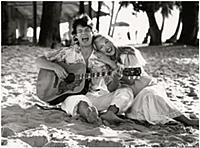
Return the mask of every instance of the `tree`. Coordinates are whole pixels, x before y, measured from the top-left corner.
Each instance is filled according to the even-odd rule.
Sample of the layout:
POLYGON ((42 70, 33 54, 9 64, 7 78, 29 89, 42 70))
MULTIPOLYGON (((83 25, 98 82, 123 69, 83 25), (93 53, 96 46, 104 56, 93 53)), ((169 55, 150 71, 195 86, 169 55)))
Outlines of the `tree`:
POLYGON ((147 15, 149 22, 149 24, 150 28, 149 26, 150 37, 150 41, 149 45, 157 45, 161 44, 161 31, 160 31, 158 26, 156 20, 154 13, 158 10, 158 7, 155 2, 148 2, 147 4, 143 4, 145 9, 145 11, 147 15))
POLYGON ((79 8, 79 14, 81 14, 85 13, 85 10, 84 1, 80 1, 79 8))
POLYGON ((186 44, 190 45, 194 45, 198 44, 198 41, 197 36, 199 28, 198 25, 198 18, 199 8, 199 4, 198 2, 190 1, 192 2, 187 1, 183 1, 185 2, 182 2, 182 29, 180 37, 178 41, 178 43, 186 44))
POLYGON ((114 7, 115 1, 112 1, 112 6, 111 11, 109 8, 110 12, 110 17, 111 15, 110 21, 108 33, 109 36, 111 36, 111 31, 113 18, 114 11, 114 7))
POLYGON ((43 4, 42 16, 41 23, 41 29, 39 39, 39 44, 40 46, 49 47, 53 45, 51 44, 56 44, 60 42, 61 41, 60 34, 60 26, 59 28, 61 14, 62 6, 62 2, 52 2, 44 1, 43 4))
MULTIPOLYGON (((150 35, 150 41, 149 45, 158 45, 162 43, 161 41, 162 33, 164 26, 165 18, 170 14, 172 9, 173 9, 174 2, 148 2, 136 1, 133 1, 129 2, 121 2, 121 6, 122 5, 132 4, 135 11, 138 12, 141 10, 142 11, 146 12, 149 22, 149 29, 147 35, 150 35), (155 12, 156 12, 161 9, 161 12, 163 19, 162 25, 160 30, 157 24, 155 16, 155 12)), ((147 39, 147 36, 144 38, 147 39)))
POLYGON ((166 43, 176 43, 177 42, 177 38, 180 27, 182 20, 182 12, 180 9, 179 16, 178 23, 174 34, 168 39, 167 38, 166 43))
POLYGON ((37 44, 37 3, 35 0, 33 3, 33 44, 37 44))
POLYGON ((8 12, 7 8, 8 10, 7 6, 8 8, 7 3, 6 1, 1 3, 2 4, 1 15, 2 20, 1 21, 1 28, 2 26, 1 33, 1 40, 2 38, 1 44, 4 45, 8 44, 8 14, 7 10, 8 12))
MULTIPOLYGON (((116 23, 118 15, 123 5, 121 3, 116 13, 115 20, 114 19, 114 24, 116 23)), ((112 33, 111 31, 111 36, 112 38, 114 33, 115 27, 116 26, 113 26, 112 33)))
POLYGON ((96 30, 100 31, 99 30, 99 24, 100 14, 102 3, 101 1, 98 1, 98 6, 97 17, 96 30))
POLYGON ((1 23, 1 40, 2 38, 1 43, 2 45, 6 45, 15 44, 16 42, 16 27, 17 29, 16 23, 16 19, 15 10, 13 6, 9 6, 7 1, 4 1, 0 4, 2 4, 1 15, 2 20, 1 23))
POLYGON ((92 1, 89 1, 88 4, 88 14, 91 19, 92 17, 92 1))

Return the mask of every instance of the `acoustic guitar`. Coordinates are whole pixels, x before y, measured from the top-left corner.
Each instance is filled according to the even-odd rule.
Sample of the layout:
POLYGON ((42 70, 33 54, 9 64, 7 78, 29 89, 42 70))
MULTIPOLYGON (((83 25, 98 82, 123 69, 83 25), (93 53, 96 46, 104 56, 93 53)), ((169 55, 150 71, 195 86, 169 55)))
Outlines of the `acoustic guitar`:
MULTIPOLYGON (((68 64, 61 62, 57 63, 60 65, 67 71, 68 75, 66 79, 59 79, 59 78, 54 71, 46 69, 40 69, 38 76, 36 90, 37 95, 41 100, 50 104, 51 105, 56 105, 65 100, 68 96, 72 95, 85 94, 88 92, 89 86, 89 80, 92 78, 102 77, 111 75, 113 71, 106 71, 94 73, 86 73, 86 67, 85 65, 81 63, 73 64, 68 64)), ((124 76, 138 76, 141 74, 141 70, 138 66, 138 68, 127 68, 123 70, 121 74, 124 76)))

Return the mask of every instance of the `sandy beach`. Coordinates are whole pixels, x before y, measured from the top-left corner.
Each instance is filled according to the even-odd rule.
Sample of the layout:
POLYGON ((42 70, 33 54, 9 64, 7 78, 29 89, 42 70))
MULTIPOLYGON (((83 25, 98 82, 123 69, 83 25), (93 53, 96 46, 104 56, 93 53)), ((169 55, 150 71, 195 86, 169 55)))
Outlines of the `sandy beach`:
MULTIPOLYGON (((19 45, 21 46, 1 46, 1 63, 1 90, 2 95, 1 106, 1 147, 16 147, 20 148, 35 147, 128 147, 126 146, 139 147, 199 147, 199 130, 192 127, 184 127, 181 123, 175 122, 164 125, 144 125, 148 130, 144 132, 137 131, 131 124, 127 123, 109 127, 104 125, 98 126, 87 123, 79 118, 72 118, 62 111, 54 110, 44 110, 34 105, 37 104, 48 106, 36 96, 36 86, 38 70, 35 63, 35 59, 50 49, 33 46, 19 45)), ((147 61, 145 68, 148 73, 161 81, 164 81, 167 93, 173 103, 184 113, 192 118, 199 117, 199 50, 197 47, 185 46, 154 46, 150 47, 143 47, 139 48, 147 61)))

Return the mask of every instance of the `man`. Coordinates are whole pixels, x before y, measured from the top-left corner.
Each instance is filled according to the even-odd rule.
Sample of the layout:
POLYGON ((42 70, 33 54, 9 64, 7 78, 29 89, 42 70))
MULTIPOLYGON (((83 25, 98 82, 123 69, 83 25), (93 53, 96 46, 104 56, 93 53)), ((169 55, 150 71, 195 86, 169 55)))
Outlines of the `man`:
POLYGON ((59 78, 63 79, 67 77, 68 73, 59 65, 53 62, 53 60, 62 61, 66 62, 67 64, 82 63, 92 72, 100 72, 108 70, 113 70, 112 77, 107 76, 105 77, 92 78, 89 87, 89 91, 84 95, 76 95, 67 97, 61 106, 62 109, 73 116, 77 115, 81 116, 91 123, 95 123, 99 122, 98 111, 102 112, 101 119, 108 123, 113 124, 124 121, 117 116, 117 114, 125 113, 132 104, 133 98, 133 94, 131 88, 125 88, 117 89, 119 82, 119 75, 116 73, 117 65, 105 55, 95 51, 92 43, 94 34, 93 29, 93 25, 91 19, 86 15, 80 15, 74 19, 72 27, 73 30, 72 33, 77 40, 77 44, 73 46, 57 51, 48 54, 44 57, 38 58, 36 62, 39 68, 43 68, 52 70, 56 73, 59 78))

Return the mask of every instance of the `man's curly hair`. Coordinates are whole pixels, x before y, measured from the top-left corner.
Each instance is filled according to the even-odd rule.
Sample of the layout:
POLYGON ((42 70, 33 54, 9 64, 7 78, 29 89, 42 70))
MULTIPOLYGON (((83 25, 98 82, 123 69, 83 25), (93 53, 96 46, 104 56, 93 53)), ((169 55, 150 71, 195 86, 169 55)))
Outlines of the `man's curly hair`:
POLYGON ((84 27, 86 27, 86 26, 92 29, 93 29, 93 25, 92 21, 88 15, 86 14, 80 14, 82 15, 78 15, 78 16, 74 18, 72 25, 72 35, 76 35, 77 34, 76 29, 78 25, 80 25, 84 27))

